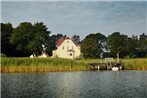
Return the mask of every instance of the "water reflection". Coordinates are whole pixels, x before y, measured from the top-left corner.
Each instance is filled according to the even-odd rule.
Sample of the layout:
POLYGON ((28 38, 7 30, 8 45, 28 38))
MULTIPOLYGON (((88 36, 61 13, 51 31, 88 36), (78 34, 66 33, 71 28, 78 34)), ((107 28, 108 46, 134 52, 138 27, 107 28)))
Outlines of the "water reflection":
POLYGON ((70 72, 72 73, 68 72, 66 73, 61 74, 60 78, 58 78, 58 85, 57 83, 58 89, 59 91, 57 92, 61 93, 57 96, 58 98, 69 97, 71 98, 73 95, 74 97, 73 92, 75 92, 77 98, 78 96, 79 88, 78 87, 80 86, 81 72, 78 73, 78 75, 74 75, 74 72, 70 72))
POLYGON ((1 86, 2 92, 2 98, 95 98, 99 97, 102 98, 106 98, 137 97, 147 97, 147 71, 119 71, 115 72, 111 71, 101 71, 97 72, 93 71, 89 71, 83 72, 85 71, 81 72, 62 72, 42 73, 11 73, 13 74, 7 73, 3 73, 2 76, 2 88, 1 86))

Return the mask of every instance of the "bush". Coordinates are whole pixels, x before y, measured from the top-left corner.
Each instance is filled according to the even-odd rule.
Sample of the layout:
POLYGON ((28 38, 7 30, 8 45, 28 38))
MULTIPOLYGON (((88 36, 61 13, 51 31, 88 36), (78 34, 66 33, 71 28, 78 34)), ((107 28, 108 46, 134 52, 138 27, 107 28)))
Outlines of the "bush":
POLYGON ((7 57, 6 54, 2 53, 0 53, 0 57, 7 57))

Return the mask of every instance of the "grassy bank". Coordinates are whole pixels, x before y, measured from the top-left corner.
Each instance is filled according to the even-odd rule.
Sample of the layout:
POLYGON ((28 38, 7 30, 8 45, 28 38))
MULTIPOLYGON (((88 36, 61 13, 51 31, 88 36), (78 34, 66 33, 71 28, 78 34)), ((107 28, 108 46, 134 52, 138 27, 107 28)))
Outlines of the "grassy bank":
POLYGON ((1 58, 1 72, 47 72, 64 71, 72 71, 85 70, 89 70, 89 68, 88 64, 87 64, 83 62, 79 62, 72 60, 63 59, 59 59, 43 58, 36 58, 32 59, 28 58, 1 58))
MULTIPOLYGON (((120 62, 123 63, 125 71, 126 70, 147 70, 147 58, 137 58, 133 59, 120 59, 120 62)), ((87 59, 85 60, 79 60, 86 63, 99 63, 102 61, 99 59, 87 59)), ((113 60, 116 62, 116 59, 113 60)))
POLYGON ((138 58, 134 59, 124 59, 121 61, 125 64, 124 65, 125 70, 147 70, 147 58, 137 59, 138 58))
MULTIPOLYGON (((44 58, 36 58, 32 59, 28 58, 1 58, 1 72, 47 72, 64 71, 77 71, 90 70, 89 63, 98 63, 101 61, 98 59, 91 59, 75 60, 60 59, 44 58)), ((124 69, 127 70, 147 70, 147 59, 123 59, 120 61, 124 63, 124 69)))

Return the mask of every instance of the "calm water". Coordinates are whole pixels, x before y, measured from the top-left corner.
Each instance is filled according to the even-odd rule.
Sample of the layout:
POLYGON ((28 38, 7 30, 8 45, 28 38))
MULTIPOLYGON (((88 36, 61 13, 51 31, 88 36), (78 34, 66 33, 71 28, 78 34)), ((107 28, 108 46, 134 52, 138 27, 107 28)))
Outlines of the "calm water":
POLYGON ((147 71, 119 71, 115 72, 111 71, 85 71, 81 72, 61 72, 41 73, 3 73, 1 79, 1 94, 2 98, 147 98, 147 71))

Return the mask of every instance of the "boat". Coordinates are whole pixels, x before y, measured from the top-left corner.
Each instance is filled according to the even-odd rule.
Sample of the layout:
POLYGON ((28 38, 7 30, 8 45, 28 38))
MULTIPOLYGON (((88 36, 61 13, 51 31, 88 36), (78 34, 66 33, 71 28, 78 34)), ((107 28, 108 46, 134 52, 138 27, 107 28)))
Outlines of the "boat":
POLYGON ((90 64, 90 67, 94 70, 99 70, 100 68, 100 66, 94 63, 95 64, 90 64))
POLYGON ((119 70, 119 68, 117 67, 112 67, 112 70, 115 71, 119 70))

